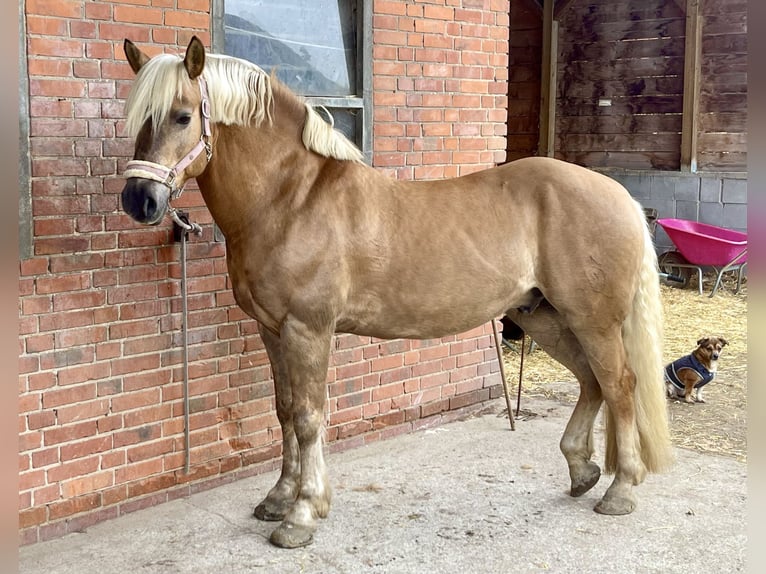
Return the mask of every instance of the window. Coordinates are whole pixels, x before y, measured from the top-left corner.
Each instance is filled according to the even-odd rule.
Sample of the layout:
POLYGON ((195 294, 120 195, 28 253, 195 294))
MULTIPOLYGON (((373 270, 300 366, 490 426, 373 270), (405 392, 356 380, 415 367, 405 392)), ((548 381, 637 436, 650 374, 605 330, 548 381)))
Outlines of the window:
POLYGON ((213 50, 254 62, 270 73, 274 71, 279 79, 314 106, 323 105, 333 116, 336 127, 359 146, 369 164, 371 156, 371 80, 369 63, 371 59, 371 0, 213 0, 214 23, 213 36, 213 50))

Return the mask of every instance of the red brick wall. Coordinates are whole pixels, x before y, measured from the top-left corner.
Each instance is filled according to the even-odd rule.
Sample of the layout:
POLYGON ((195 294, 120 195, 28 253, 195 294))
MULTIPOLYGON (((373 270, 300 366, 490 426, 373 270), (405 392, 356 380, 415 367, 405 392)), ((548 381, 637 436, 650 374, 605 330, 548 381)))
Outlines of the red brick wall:
POLYGON ((459 176, 504 162, 507 111, 508 44, 509 0, 437 0, 419 1, 376 0, 374 4, 373 29, 374 165, 402 179, 430 179, 459 176))
MULTIPOLYGON (((29 81, 33 257, 20 262, 19 416, 20 530, 23 544, 51 538, 118 515, 246 475, 276 468, 281 447, 268 362, 254 323, 235 306, 225 270, 225 245, 214 241, 211 220, 198 194, 191 190, 179 202, 205 230, 201 238, 192 237, 188 246, 189 268, 191 474, 183 473, 184 456, 178 246, 172 242, 171 226, 139 227, 119 210, 120 173, 132 152, 132 142, 123 136, 123 102, 133 76, 122 55, 122 38, 129 37, 149 52, 178 51, 194 33, 210 44, 208 0, 128 0, 121 2, 70 0, 28 0, 26 4, 29 81)), ((375 165, 401 178, 442 177, 481 169, 503 160, 507 58, 507 0, 374 2, 375 165)), ((329 375, 328 436, 333 451, 437 423, 454 415, 447 412, 498 396, 502 392, 487 327, 439 341, 383 341, 347 335, 337 336, 329 375)))

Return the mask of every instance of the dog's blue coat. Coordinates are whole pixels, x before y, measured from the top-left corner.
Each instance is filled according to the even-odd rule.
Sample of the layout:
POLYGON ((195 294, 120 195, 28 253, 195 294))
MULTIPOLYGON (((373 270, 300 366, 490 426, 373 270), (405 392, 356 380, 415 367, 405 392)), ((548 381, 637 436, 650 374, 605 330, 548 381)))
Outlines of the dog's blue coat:
POLYGON ((669 364, 665 368, 665 380, 671 383, 678 389, 683 390, 685 385, 679 379, 677 375, 678 371, 685 368, 691 369, 696 372, 701 379, 701 381, 695 384, 694 388, 699 388, 714 380, 716 373, 710 371, 693 355, 691 354, 680 358, 669 364))

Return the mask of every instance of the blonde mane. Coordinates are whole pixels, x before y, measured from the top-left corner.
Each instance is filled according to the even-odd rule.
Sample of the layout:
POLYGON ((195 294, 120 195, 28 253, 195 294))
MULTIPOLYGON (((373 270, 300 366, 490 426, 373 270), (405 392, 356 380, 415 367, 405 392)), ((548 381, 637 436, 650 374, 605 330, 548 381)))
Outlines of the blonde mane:
MULTIPOLYGON (((206 54, 203 76, 207 82, 210 99, 211 122, 229 125, 253 125, 257 127, 265 120, 271 123, 274 97, 272 82, 278 81, 269 76, 258 66, 242 59, 216 54, 206 54)), ((170 54, 163 54, 151 58, 140 70, 133 84, 126 103, 126 131, 134 139, 146 120, 150 118, 153 126, 161 125, 167 116, 173 101, 181 96, 184 89, 191 86, 191 81, 184 67, 182 57, 170 54)), ((362 161, 363 156, 360 150, 343 135, 322 119, 309 104, 304 103, 306 115, 302 141, 305 147, 321 155, 342 160, 362 161)), ((286 88, 280 91, 299 98, 286 88)))

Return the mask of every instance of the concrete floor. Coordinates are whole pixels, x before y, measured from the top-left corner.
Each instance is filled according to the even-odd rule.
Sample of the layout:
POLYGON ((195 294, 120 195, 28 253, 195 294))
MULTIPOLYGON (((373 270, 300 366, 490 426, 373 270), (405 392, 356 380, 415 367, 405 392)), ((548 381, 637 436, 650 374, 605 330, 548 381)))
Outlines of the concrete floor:
MULTIPOLYGON (((655 573, 731 573, 745 570, 747 466, 732 459, 677 449, 677 465, 667 474, 650 476, 636 489, 639 505, 632 515, 617 517, 597 515, 592 509, 612 480, 606 476, 589 492, 577 500, 568 496, 568 472, 557 444, 573 408, 550 399, 525 399, 524 409, 532 414, 517 421, 517 432, 510 432, 500 399, 489 413, 326 457, 334 496, 330 517, 321 522, 313 546, 288 551, 270 546, 268 536, 275 525, 252 518, 252 508, 276 481, 276 473, 252 477, 93 526, 85 532, 21 548, 19 561, 22 574, 159 573, 403 573, 655 573)), ((603 460, 599 431, 597 460, 603 460)))

